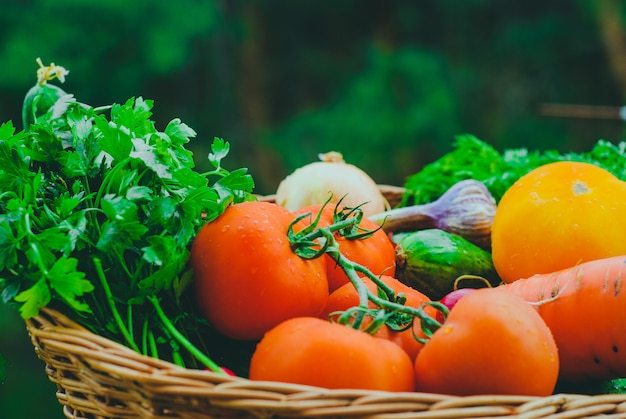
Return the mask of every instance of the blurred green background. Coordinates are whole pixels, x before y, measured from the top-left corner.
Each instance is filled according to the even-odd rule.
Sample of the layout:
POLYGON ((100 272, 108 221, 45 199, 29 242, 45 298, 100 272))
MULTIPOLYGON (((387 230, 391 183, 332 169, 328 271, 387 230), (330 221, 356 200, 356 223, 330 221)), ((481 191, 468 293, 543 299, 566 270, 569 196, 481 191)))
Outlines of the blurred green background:
MULTIPOLYGON (((81 101, 95 106, 121 102, 138 95, 155 101, 154 118, 162 130, 170 119, 179 117, 199 133, 190 146, 201 170, 214 135, 231 142, 228 168, 249 167, 261 194, 272 194, 282 178, 299 166, 315 160, 319 152, 342 151, 346 160, 363 168, 378 182, 401 185, 406 177, 451 149, 455 134, 470 133, 500 149, 517 148, 587 151, 600 138, 615 142, 622 140, 625 126, 616 113, 626 97, 626 6, 620 0, 489 1, 413 0, 342 0, 315 2, 278 0, 222 1, 202 0, 2 0, 0 8, 0 119, 21 127, 21 105, 25 92, 36 82, 37 56, 71 70, 63 88, 81 101), (585 108, 580 115, 548 116, 545 104, 601 106, 608 114, 592 117, 585 108)), ((5 383, 0 385, 0 418, 63 418, 60 406, 27 337, 23 323, 10 309, 0 306, 0 352, 10 359, 5 383)))

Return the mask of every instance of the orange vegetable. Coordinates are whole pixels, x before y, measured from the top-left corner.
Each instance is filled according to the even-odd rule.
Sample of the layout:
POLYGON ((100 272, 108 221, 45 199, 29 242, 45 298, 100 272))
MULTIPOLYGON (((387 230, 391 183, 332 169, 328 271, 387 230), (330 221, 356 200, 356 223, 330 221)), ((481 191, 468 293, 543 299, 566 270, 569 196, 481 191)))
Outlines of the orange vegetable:
POLYGON ((565 161, 543 165, 522 177, 508 189, 498 204, 492 227, 492 252, 494 265, 502 280, 507 283, 536 274, 547 273, 570 267, 585 261, 626 254, 626 184, 607 171, 589 163, 565 161))
MULTIPOLYGON (((371 236, 359 239, 348 239, 338 232, 333 233, 338 244, 340 251, 347 259, 364 266, 375 275, 385 274, 391 276, 395 275, 395 246, 385 231, 367 217, 363 217, 359 225, 361 229, 375 231, 371 236)), ((330 293, 350 281, 342 269, 329 255, 324 255, 327 262, 327 275, 330 293)), ((311 223, 322 207, 321 203, 317 205, 311 205, 294 211, 294 216, 311 212, 311 217, 305 217, 300 223, 311 223)), ((334 204, 329 204, 323 210, 319 226, 326 226, 333 224, 334 204)))
POLYGON ((540 274, 500 287, 535 304, 536 309, 551 330, 559 349, 561 379, 566 381, 603 380, 626 376, 626 283, 626 256, 618 256, 583 263, 574 267, 548 274, 540 274))
POLYGON ((456 303, 442 327, 436 330, 419 353, 415 361, 416 387, 418 391, 457 395, 500 394, 547 396, 553 393, 557 380, 559 365, 557 347, 549 329, 531 305, 516 295, 496 288, 483 288, 467 294, 456 303))
MULTIPOLYGON (((413 327, 403 331, 395 331, 386 326, 381 327, 374 336, 384 338, 397 344, 407 352, 411 359, 415 359, 423 344, 416 340, 414 334, 422 338, 426 337, 421 328, 419 319, 416 319, 413 327)), ((359 304, 359 297, 355 288, 351 282, 342 286, 330 294, 325 308, 320 317, 327 320, 332 312, 344 311, 359 304)), ((383 274, 380 279, 397 293, 403 293, 406 298, 405 305, 411 307, 418 308, 424 303, 430 301, 428 297, 420 292, 402 283, 395 278, 383 274)), ((377 284, 366 278, 362 278, 367 287, 373 294, 377 294, 377 284)), ((435 315, 436 310, 427 307, 424 311, 432 316, 435 315)), ((368 306, 372 308, 376 307, 374 303, 370 302, 368 306)))
POLYGON ((221 216, 203 226, 192 245, 190 263, 194 271, 194 285, 200 311, 204 316, 218 331, 231 338, 249 340, 260 339, 264 333, 286 319, 297 316, 318 316, 324 307, 328 294, 325 259, 320 257, 312 260, 303 259, 292 251, 287 235, 288 228, 294 217, 289 211, 273 203, 255 201, 230 205, 221 216))
POLYGON ((341 388, 393 391, 413 391, 414 387, 413 367, 408 355, 396 345, 386 340, 376 338, 364 332, 339 324, 317 318, 299 317, 285 321, 268 332, 259 343, 251 358, 249 379, 284 382, 317 386, 334 389, 341 388))

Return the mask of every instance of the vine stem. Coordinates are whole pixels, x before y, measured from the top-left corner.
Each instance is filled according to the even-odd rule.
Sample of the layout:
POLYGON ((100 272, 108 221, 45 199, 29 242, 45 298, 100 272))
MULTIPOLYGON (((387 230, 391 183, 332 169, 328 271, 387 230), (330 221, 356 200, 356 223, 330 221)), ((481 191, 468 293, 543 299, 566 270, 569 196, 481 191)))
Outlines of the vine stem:
MULTIPOLYGON (((390 312, 404 313, 419 319, 422 329, 427 336, 431 336, 442 324, 424 311, 426 305, 432 306, 444 314, 444 319, 449 310, 442 304, 437 302, 428 302, 418 308, 411 307, 397 302, 402 299, 402 295, 397 293, 391 288, 364 266, 350 260, 341 253, 333 232, 338 231, 359 223, 360 219, 357 215, 340 221, 326 227, 317 227, 316 223, 301 231, 302 234, 295 234, 291 229, 289 235, 292 247, 301 257, 313 259, 327 253, 339 265, 355 288, 359 297, 359 307, 363 309, 358 311, 357 316, 351 326, 355 328, 360 328, 363 318, 367 311, 370 301, 380 308, 390 312), (360 272, 377 285, 378 289, 384 293, 387 299, 382 298, 372 293, 359 275, 360 272), (312 245, 320 248, 312 251, 312 245), (302 249, 309 249, 303 253, 302 249)), ((416 337, 420 342, 424 339, 416 337)), ((294 220, 294 224, 301 219, 294 220)))
POLYGON ((125 340, 130 347, 137 352, 140 352, 139 348, 132 337, 123 320, 117 308, 110 288, 100 259, 94 257, 93 261, 96 271, 104 290, 107 302, 111 310, 116 324, 125 340))
POLYGON ((226 374, 224 370, 210 358, 195 346, 177 329, 164 312, 156 296, 148 296, 147 298, 153 305, 159 318, 167 330, 177 342, 193 355, 197 359, 208 368, 212 371, 217 373, 226 374))

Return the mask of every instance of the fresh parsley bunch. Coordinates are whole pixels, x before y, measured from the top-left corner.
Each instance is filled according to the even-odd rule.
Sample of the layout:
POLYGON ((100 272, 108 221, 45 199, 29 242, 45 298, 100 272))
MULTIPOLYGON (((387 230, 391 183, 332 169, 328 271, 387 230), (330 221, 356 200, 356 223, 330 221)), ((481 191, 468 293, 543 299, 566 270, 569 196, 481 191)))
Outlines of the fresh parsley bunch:
POLYGON ((218 371, 217 366, 190 342, 197 337, 198 320, 191 315, 193 311, 185 292, 191 276, 187 263, 191 244, 200 227, 218 216, 230 204, 252 199, 253 181, 245 168, 228 171, 221 164, 229 152, 229 144, 218 137, 213 140, 208 158, 214 169, 205 174, 195 171, 192 153, 184 147, 196 133, 178 119, 172 120, 161 132, 151 119, 153 102, 137 97, 120 104, 95 108, 81 103, 61 90, 51 107, 42 110, 36 94, 50 96, 43 82, 42 88, 28 94, 26 107, 39 103, 34 115, 27 110, 29 125, 18 133, 10 121, 0 126, 0 291, 3 302, 15 306, 24 319, 36 316, 42 307, 52 306, 97 333, 120 342, 144 354, 174 361, 182 365, 198 362, 218 371))
POLYGON ((483 182, 498 202, 506 190, 518 179, 532 170, 544 164, 563 160, 582 161, 594 164, 607 170, 622 180, 626 180, 626 142, 613 143, 599 139, 591 150, 580 153, 569 152, 563 153, 553 150, 542 151, 523 148, 509 149, 499 152, 494 147, 470 134, 456 136, 453 150, 427 165, 407 178, 404 185, 406 190, 401 205, 420 204, 431 202, 440 197, 447 189, 460 180, 473 179, 483 182))

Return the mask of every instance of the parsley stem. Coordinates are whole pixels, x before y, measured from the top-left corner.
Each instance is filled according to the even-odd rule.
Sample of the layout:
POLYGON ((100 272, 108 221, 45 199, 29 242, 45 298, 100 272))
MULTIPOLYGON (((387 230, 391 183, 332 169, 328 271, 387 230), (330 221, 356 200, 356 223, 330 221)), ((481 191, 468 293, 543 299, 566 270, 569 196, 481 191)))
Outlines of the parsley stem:
POLYGON ((93 205, 95 207, 100 207, 100 202, 104 193, 110 192, 109 191, 110 184, 119 171, 123 169, 125 165, 132 161, 132 157, 126 157, 113 166, 110 170, 107 171, 95 197, 93 205))
POLYGON ((153 358, 159 358, 159 352, 158 347, 155 336, 154 335, 151 330, 150 332, 149 330, 149 341, 150 353, 153 358))
POLYGON ((93 110, 95 113, 99 113, 107 111, 111 109, 112 107, 112 105, 104 105, 102 106, 94 107, 93 110))
POLYGON ((142 344, 141 353, 145 355, 148 355, 148 323, 147 319, 146 319, 143 324, 142 331, 142 344))
POLYGON ((133 322, 133 309, 132 304, 128 304, 127 307, 127 321, 129 334, 130 336, 134 336, 133 322))
POLYGON ((170 345, 172 362, 176 365, 180 366, 185 368, 185 363, 180 351, 180 346, 178 342, 174 339, 169 330, 165 327, 164 334, 166 335, 170 345))
POLYGON ((104 290, 106 298, 117 326, 120 332, 129 346, 137 352, 141 352, 126 327, 120 314, 116 307, 113 295, 107 281, 101 261, 99 258, 94 258, 93 261, 96 271, 104 290))
POLYGON ((159 318, 167 330, 172 336, 181 345, 203 364, 212 371, 225 374, 222 368, 190 342, 174 325, 169 319, 162 308, 157 297, 153 296, 147 296, 148 300, 153 304, 159 318))
POLYGON ((174 363, 184 368, 185 364, 180 352, 178 345, 176 345, 175 341, 171 341, 172 351, 172 358, 174 363))

